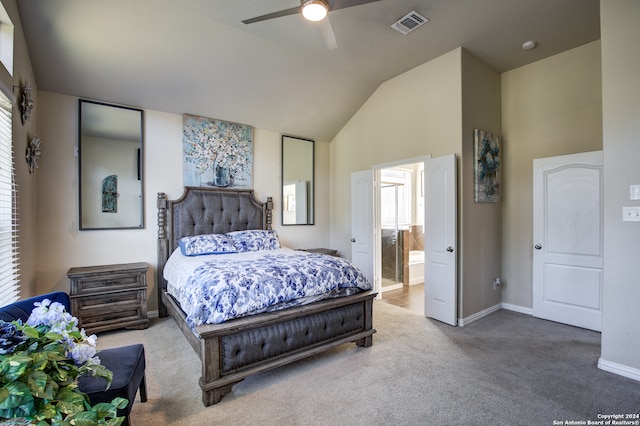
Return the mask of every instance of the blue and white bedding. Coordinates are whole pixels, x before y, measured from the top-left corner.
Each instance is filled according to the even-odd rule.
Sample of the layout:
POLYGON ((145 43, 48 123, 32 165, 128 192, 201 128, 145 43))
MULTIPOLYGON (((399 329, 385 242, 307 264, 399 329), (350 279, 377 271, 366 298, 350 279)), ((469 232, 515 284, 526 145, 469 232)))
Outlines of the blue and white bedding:
POLYGON ((185 314, 187 322, 191 328, 203 324, 217 324, 231 319, 308 303, 323 299, 350 295, 362 291, 370 290, 372 286, 360 270, 348 261, 342 258, 293 250, 288 248, 195 256, 184 256, 179 247, 171 255, 164 268, 164 278, 168 281, 167 292, 177 300, 185 314))

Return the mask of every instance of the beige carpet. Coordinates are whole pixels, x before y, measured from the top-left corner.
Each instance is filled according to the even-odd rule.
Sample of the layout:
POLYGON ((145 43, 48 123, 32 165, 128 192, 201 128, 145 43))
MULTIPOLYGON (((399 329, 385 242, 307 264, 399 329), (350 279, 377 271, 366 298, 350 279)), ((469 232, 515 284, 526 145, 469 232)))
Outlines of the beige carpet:
POLYGON ((148 402, 135 402, 131 416, 132 426, 153 425, 551 425, 555 421, 576 421, 597 420, 597 414, 640 413, 640 382, 620 377, 597 369, 596 365, 600 352, 600 334, 507 311, 499 311, 464 328, 448 326, 395 306, 376 301, 374 305, 374 327, 379 331, 373 337, 373 347, 362 348, 349 344, 300 362, 248 378, 238 384, 216 406, 203 407, 199 386, 200 362, 171 318, 152 320, 147 330, 125 330, 99 334, 98 346, 104 348, 139 342, 146 346, 148 402))

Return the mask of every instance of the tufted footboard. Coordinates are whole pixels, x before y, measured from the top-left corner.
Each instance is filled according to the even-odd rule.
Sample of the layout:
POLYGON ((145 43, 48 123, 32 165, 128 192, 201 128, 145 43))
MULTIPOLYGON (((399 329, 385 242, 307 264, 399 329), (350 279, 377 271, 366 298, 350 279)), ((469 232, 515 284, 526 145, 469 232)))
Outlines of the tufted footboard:
MULTIPOLYGON (((372 306, 376 293, 367 292, 343 298, 326 300, 295 308, 239 319, 216 325, 205 325, 197 327, 199 347, 196 349, 202 361, 202 376, 199 382, 202 392, 203 403, 207 406, 217 403, 234 385, 250 375, 281 366, 319 353, 344 343, 353 342, 360 346, 369 347, 372 343, 372 336, 375 332, 372 326, 372 306)), ((167 295, 169 310, 173 311, 176 306, 167 295)), ((173 315, 177 322, 180 318, 173 315)))

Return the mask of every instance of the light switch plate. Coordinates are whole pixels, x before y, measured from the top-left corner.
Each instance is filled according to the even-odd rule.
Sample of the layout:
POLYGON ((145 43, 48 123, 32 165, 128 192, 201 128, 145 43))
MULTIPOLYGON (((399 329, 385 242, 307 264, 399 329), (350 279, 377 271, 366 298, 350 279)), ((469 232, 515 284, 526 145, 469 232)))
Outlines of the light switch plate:
POLYGON ((640 207, 623 207, 623 221, 640 221, 640 207))
POLYGON ((640 200, 640 185, 630 185, 630 200, 640 200))

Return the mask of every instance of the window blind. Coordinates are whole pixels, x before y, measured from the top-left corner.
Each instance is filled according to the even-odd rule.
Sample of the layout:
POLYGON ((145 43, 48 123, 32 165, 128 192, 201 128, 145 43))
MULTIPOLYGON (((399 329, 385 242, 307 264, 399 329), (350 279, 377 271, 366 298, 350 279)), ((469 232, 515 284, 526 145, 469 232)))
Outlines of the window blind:
POLYGON ((4 94, 0 93, 0 307, 13 302, 19 299, 19 256, 17 232, 17 190, 15 182, 12 135, 12 105, 4 94))

